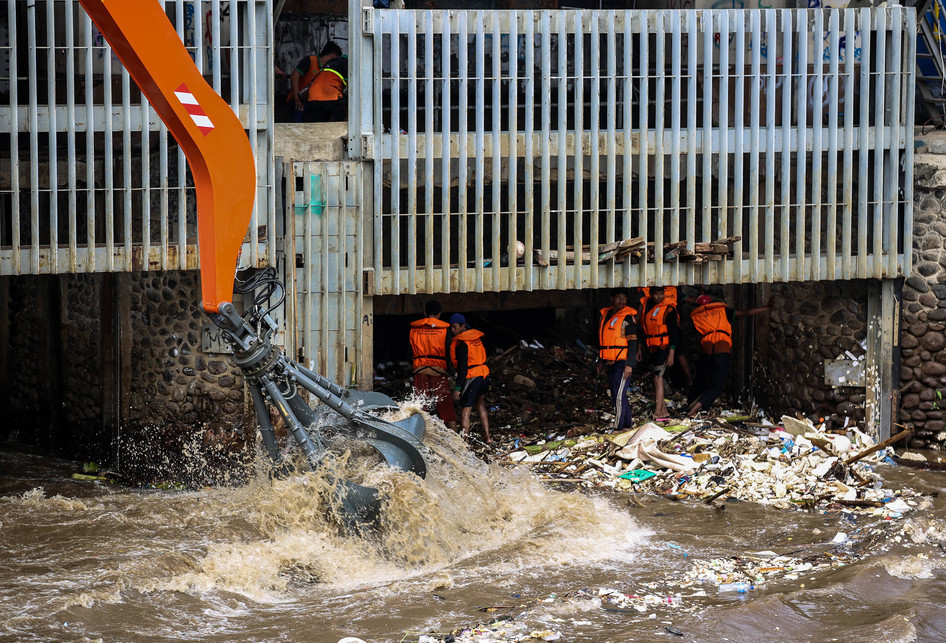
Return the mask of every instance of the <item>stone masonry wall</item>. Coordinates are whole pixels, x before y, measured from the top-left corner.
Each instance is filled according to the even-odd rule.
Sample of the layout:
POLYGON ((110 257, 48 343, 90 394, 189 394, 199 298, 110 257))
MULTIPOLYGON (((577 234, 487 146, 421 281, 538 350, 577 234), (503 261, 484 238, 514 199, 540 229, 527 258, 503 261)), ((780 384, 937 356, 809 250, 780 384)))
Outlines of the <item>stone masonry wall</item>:
POLYGON ((846 351, 858 359, 866 354, 863 342, 866 336, 867 294, 865 281, 775 284, 771 286, 772 302, 765 342, 759 342, 759 371, 756 375, 761 404, 771 417, 799 413, 814 420, 824 418, 829 428, 841 429, 852 424, 864 429, 866 396, 864 387, 836 387, 825 383, 824 360, 846 357, 846 351))
POLYGON ((909 446, 941 450, 946 448, 946 424, 943 411, 946 406, 943 396, 946 390, 946 277, 946 190, 917 188, 915 196, 913 252, 914 272, 904 283, 900 343, 901 349, 900 388, 901 397, 900 422, 911 424, 916 430, 909 446))
POLYGON ((198 272, 165 272, 145 274, 132 281, 130 292, 130 324, 133 340, 131 351, 130 413, 123 427, 122 458, 124 467, 144 477, 167 477, 177 479, 201 479, 218 465, 241 459, 248 447, 244 432, 251 428, 246 421, 249 410, 241 373, 224 354, 203 353, 201 349, 201 323, 209 323, 199 308, 201 297, 198 272), (199 456, 199 463, 182 457, 184 453, 199 456))

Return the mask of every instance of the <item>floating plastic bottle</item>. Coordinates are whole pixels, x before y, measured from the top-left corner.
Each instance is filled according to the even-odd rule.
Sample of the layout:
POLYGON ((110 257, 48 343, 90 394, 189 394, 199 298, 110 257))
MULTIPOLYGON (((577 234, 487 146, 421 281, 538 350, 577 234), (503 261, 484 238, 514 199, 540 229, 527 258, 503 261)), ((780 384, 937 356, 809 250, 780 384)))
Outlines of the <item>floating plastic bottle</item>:
POLYGON ((718 592, 722 593, 727 592, 746 593, 753 588, 750 583, 742 582, 737 582, 735 583, 723 583, 718 586, 718 592))

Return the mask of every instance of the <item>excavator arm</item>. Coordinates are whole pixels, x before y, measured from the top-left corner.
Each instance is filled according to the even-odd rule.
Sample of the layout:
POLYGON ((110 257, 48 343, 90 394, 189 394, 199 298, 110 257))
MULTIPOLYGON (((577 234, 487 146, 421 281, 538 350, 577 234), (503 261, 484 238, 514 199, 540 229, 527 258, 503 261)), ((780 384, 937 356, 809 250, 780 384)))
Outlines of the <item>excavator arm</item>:
MULTIPOLYGON (((387 396, 344 389, 287 358, 271 341, 277 327, 268 312, 284 298, 285 291, 270 267, 236 287, 253 301, 241 317, 232 302, 237 261, 254 205, 256 177, 253 153, 243 127, 227 103, 204 80, 157 0, 79 0, 186 154, 196 185, 202 297, 202 306, 233 348, 234 360, 244 374, 252 396, 263 443, 277 467, 284 470, 267 402, 279 412, 311 469, 318 470, 332 454, 323 435, 324 416, 309 406, 302 396, 302 388, 345 419, 341 427, 331 427, 333 435, 361 441, 373 448, 390 466, 425 477, 426 464, 422 454, 425 423, 419 414, 393 423, 379 417, 377 410, 396 406, 387 396)), ((341 479, 331 472, 337 505, 348 526, 358 528, 374 524, 381 506, 378 490, 341 479)))
POLYGON ((232 301, 234 277, 241 246, 253 211, 256 187, 256 171, 253 153, 242 125, 230 107, 203 78, 167 17, 161 4, 154 0, 80 0, 81 4, 116 53, 131 76, 165 123, 184 152, 195 181, 198 217, 202 305, 206 312, 218 312, 220 303, 232 301))

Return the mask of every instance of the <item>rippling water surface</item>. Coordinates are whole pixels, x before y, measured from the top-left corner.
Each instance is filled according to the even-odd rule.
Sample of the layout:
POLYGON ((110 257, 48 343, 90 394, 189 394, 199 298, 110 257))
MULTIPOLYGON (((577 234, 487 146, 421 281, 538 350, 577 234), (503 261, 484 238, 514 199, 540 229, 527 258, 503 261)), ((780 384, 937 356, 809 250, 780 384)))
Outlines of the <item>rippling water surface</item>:
MULTIPOLYGON (((453 434, 432 425, 426 443, 431 447, 430 474, 424 483, 379 469, 358 472, 390 498, 383 531, 369 540, 344 536, 327 515, 323 480, 310 474, 272 482, 262 474, 245 486, 194 491, 138 490, 71 480, 75 464, 0 450, 0 641, 335 641, 352 635, 370 642, 416 640, 420 631, 444 632, 489 619, 480 606, 519 606, 515 621, 533 630, 557 630, 565 641, 681 640, 708 641, 946 641, 946 506, 942 497, 893 526, 865 516, 779 511, 745 503, 726 503, 724 510, 652 498, 637 507, 624 495, 553 491, 520 473, 486 465, 472 457, 453 434), (706 585, 707 596, 691 596, 699 587, 682 589, 682 603, 644 612, 607 611, 587 596, 604 587, 630 594, 647 587, 666 592, 695 562, 764 550, 822 557, 832 553, 831 537, 840 530, 850 534, 864 556, 819 574, 772 581, 745 595, 721 594, 706 585)), ((942 492, 946 474, 882 467, 887 487, 910 486, 927 493, 942 492)))

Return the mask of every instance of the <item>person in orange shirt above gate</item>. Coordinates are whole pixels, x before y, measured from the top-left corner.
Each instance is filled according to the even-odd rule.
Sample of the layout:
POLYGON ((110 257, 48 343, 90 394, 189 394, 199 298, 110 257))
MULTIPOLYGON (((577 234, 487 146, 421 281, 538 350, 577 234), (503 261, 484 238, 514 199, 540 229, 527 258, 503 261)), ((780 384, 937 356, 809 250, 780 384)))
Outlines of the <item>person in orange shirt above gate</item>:
POLYGON ((694 417, 702 410, 708 411, 724 389, 731 361, 732 347, 732 317, 743 316, 753 316, 770 309, 769 305, 744 311, 731 311, 724 302, 715 301, 708 295, 702 294, 696 300, 696 306, 691 313, 691 317, 695 331, 700 337, 700 353, 693 385, 689 397, 688 417, 694 417))
POLYGON ((442 311, 439 301, 431 300, 425 303, 424 318, 411 322, 409 337, 412 352, 413 380, 413 387, 415 394, 428 398, 435 404, 436 413, 447 426, 453 429, 456 425, 456 415, 452 399, 448 368, 448 357, 451 340, 449 332, 450 324, 440 319, 442 311))
POLYGON ((469 434, 472 410, 475 405, 483 430, 486 444, 492 443, 489 432, 488 412, 485 403, 485 396, 490 386, 489 369, 486 363, 486 352, 482 342, 483 333, 468 326, 464 315, 457 313, 451 316, 449 320, 453 341, 450 347, 451 362, 455 371, 455 383, 453 399, 459 401, 461 408, 460 424, 462 437, 467 438, 469 434))
POLYGON ((291 73, 289 101, 294 102, 293 122, 309 122, 339 120, 344 120, 345 115, 340 108, 346 94, 348 77, 347 58, 343 57, 341 48, 334 42, 329 41, 318 55, 313 55, 303 58, 291 73))
POLYGON ((614 429, 619 430, 632 427, 632 418, 628 395, 629 382, 634 369, 637 365, 638 341, 637 309, 627 305, 627 293, 622 289, 613 289, 611 293, 611 306, 600 310, 598 325, 599 358, 606 372, 615 413, 614 429))
POLYGON ((676 307, 665 301, 665 288, 659 286, 650 288, 650 296, 646 303, 641 319, 640 325, 645 345, 649 353, 653 372, 655 402, 654 419, 666 419, 669 415, 665 399, 665 380, 667 369, 673 365, 676 346, 679 340, 679 325, 676 307))

